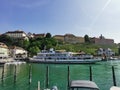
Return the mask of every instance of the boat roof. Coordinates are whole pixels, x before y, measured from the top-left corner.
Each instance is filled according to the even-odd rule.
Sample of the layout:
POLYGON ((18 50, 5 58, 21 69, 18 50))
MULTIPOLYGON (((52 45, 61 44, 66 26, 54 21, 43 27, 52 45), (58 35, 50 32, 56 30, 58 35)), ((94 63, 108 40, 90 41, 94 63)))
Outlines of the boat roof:
POLYGON ((70 84, 70 88, 83 88, 90 89, 99 90, 99 89, 95 82, 86 80, 72 80, 70 84))

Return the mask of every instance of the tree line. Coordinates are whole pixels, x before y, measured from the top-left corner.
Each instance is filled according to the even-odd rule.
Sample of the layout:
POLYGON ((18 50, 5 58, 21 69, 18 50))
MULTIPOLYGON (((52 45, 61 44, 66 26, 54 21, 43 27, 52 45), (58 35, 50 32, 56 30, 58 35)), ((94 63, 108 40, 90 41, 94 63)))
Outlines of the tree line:
POLYGON ((48 48, 55 47, 57 45, 57 41, 52 37, 51 38, 51 34, 49 33, 47 33, 45 37, 41 38, 42 37, 33 38, 29 38, 29 40, 27 40, 16 38, 10 37, 6 35, 4 35, 4 34, 0 36, 0 42, 5 43, 8 47, 12 46, 16 46, 21 47, 28 51, 29 55, 32 56, 36 54, 41 50, 46 49, 50 49, 48 48))
MULTIPOLYGON (((83 51, 90 54, 95 54, 97 49, 99 48, 103 48, 101 47, 105 48, 107 47, 108 49, 108 44, 107 46, 105 46, 95 45, 90 42, 90 39, 88 35, 86 35, 84 36, 85 42, 86 43, 81 44, 77 44, 79 43, 75 44, 65 43, 61 41, 57 41, 56 39, 52 37, 50 33, 47 33, 45 37, 29 38, 29 40, 28 40, 13 38, 3 34, 3 35, 0 36, 0 42, 1 42, 5 43, 8 47, 12 46, 16 46, 21 47, 28 51, 29 56, 31 56, 35 55, 42 50, 46 49, 47 50, 51 48, 57 49, 58 50, 63 49, 67 51, 71 51, 76 52, 83 51)), ((116 46, 112 46, 114 47, 109 47, 110 48, 112 48, 116 53, 117 51, 116 46)))

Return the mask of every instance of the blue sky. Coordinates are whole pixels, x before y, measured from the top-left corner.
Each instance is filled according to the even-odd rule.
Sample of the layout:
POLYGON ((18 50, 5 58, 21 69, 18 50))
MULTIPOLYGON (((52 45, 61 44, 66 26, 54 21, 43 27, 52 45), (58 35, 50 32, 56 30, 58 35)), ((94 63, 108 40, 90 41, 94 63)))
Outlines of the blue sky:
POLYGON ((90 36, 91 37, 99 37, 101 34, 107 38, 111 38, 115 40, 116 43, 120 42, 120 0, 0 0, 0 33, 5 33, 3 32, 18 30, 18 29, 23 30, 27 33, 29 32, 34 33, 45 33, 49 32, 53 35, 57 34, 63 35, 67 33, 69 33, 73 34, 77 36, 83 36, 86 34, 90 36))

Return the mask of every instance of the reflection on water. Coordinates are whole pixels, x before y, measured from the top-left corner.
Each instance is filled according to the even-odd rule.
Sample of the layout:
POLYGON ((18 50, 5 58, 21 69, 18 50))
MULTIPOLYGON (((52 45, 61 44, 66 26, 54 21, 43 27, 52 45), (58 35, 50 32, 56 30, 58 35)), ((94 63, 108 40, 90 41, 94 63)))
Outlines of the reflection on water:
MULTIPOLYGON (((47 84, 46 86, 47 79, 46 81, 46 66, 49 66, 48 79, 48 83, 47 83, 49 88, 51 88, 53 86, 57 86, 59 90, 67 90, 67 85, 68 81, 67 74, 68 64, 35 64, 31 64, 32 68, 31 75, 31 84, 29 84, 29 64, 22 64, 16 66, 16 72, 15 69, 15 65, 4 65, 4 75, 2 74, 3 72, 3 66, 0 67, 0 90, 37 90, 37 84, 39 80, 40 82, 41 89, 46 88, 47 84), (3 79, 2 81, 2 77, 4 77, 3 79), (16 81, 16 82, 14 81, 15 79, 16 81)), ((100 89, 101 90, 109 90, 112 85, 113 87, 112 70, 112 65, 113 65, 115 69, 115 73, 117 86, 120 86, 120 61, 108 61, 106 62, 100 62, 96 64, 92 64, 92 80, 97 84, 100 89)), ((70 80, 89 80, 90 78, 89 64, 86 65, 82 64, 73 64, 68 66, 70 66, 70 80)))

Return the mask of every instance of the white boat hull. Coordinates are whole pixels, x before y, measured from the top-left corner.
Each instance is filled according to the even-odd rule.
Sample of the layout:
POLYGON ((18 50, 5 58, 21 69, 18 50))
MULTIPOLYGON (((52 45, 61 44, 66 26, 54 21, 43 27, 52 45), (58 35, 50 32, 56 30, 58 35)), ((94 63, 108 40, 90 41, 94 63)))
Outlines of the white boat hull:
POLYGON ((55 64, 59 63, 57 64, 89 64, 92 63, 90 64, 95 63, 101 61, 101 59, 86 59, 72 60, 57 60, 49 59, 51 60, 47 59, 48 60, 40 59, 30 59, 29 62, 36 63, 48 63, 53 64, 51 63, 55 64))

